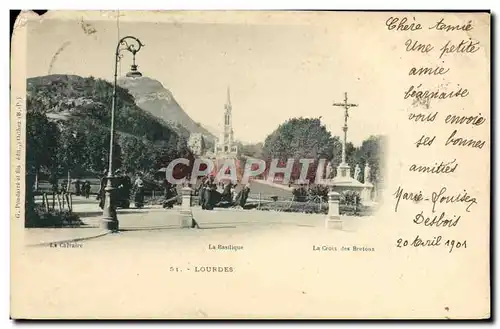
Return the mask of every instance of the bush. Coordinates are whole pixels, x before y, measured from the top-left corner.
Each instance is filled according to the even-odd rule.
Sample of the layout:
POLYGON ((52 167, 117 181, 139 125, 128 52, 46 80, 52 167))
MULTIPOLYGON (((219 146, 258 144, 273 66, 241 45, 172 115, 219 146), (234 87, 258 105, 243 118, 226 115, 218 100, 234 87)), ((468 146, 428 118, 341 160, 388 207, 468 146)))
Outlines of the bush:
POLYGON ((292 191, 293 197, 293 201, 304 202, 306 201, 307 194, 307 190, 306 188, 301 186, 302 187, 294 188, 292 191))
POLYGON ((340 204, 343 205, 347 205, 351 206, 360 205, 361 198, 358 192, 347 190, 349 191, 345 191, 340 194, 340 204))
POLYGON ((74 227, 79 227, 84 225, 77 214, 71 212, 66 210, 62 211, 54 210, 45 211, 41 206, 36 206, 34 210, 31 214, 26 214, 25 221, 25 228, 51 228, 74 227))
POLYGON ((318 196, 325 202, 329 201, 328 200, 329 187, 325 185, 316 185, 312 187, 311 187, 309 191, 310 195, 313 196, 318 196))
POLYGON ((304 202, 312 200, 314 197, 318 197, 322 199, 322 201, 327 202, 328 198, 329 187, 322 185, 315 185, 307 188, 302 186, 294 189, 292 191, 293 196, 293 200, 299 202, 304 202))

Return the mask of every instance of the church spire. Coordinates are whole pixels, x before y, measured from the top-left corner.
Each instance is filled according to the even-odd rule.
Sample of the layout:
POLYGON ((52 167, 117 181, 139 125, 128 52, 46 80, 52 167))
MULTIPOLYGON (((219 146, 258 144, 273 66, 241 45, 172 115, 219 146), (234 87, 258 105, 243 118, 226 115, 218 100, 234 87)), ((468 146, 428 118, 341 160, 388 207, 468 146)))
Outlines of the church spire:
POLYGON ((234 145, 234 136, 232 126, 232 108, 230 96, 230 88, 231 87, 227 86, 227 97, 226 102, 224 106, 225 110, 224 117, 224 131, 215 148, 215 153, 224 156, 230 155, 233 156, 237 155, 238 150, 236 145, 234 145))
POLYGON ((230 88, 228 85, 227 90, 227 96, 226 105, 226 109, 231 110, 231 106, 230 93, 230 88))

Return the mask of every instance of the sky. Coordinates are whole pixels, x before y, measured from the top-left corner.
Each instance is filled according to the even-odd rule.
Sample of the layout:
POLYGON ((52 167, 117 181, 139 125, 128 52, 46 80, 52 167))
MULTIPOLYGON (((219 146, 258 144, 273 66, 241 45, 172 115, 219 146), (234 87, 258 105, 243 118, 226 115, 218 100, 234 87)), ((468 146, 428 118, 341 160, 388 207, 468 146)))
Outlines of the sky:
MULTIPOLYGON (((187 114, 210 129, 222 130, 226 89, 230 86, 233 109, 233 126, 235 138, 244 142, 261 142, 281 124, 292 117, 319 117, 334 136, 341 136, 344 110, 331 104, 344 101, 344 93, 348 92, 349 102, 359 104, 350 112, 348 140, 358 145, 370 135, 383 133, 386 118, 375 114, 388 104, 375 77, 383 70, 374 59, 384 55, 377 45, 381 40, 363 37, 375 28, 381 28, 357 19, 339 19, 332 21, 319 17, 293 21, 271 17, 266 20, 261 16, 258 24, 244 19, 212 21, 172 19, 168 20, 137 20, 122 16, 118 19, 115 12, 97 15, 80 14, 50 16, 29 21, 27 77, 51 74, 72 74, 99 77, 112 82, 114 51, 119 36, 132 35, 140 39, 146 46, 137 54, 137 63, 143 75, 158 80, 173 93, 175 98, 187 114)), ((131 54, 125 53, 121 63, 119 76, 126 75, 131 63, 131 54)))

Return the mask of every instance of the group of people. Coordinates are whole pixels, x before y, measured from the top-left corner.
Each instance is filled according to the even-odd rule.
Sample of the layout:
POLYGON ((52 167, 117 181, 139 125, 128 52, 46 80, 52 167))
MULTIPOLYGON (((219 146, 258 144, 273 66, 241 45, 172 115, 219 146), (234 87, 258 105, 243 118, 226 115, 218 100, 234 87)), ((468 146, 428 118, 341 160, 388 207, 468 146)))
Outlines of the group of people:
MULTIPOLYGON (((237 185, 231 182, 224 183, 215 181, 215 177, 212 175, 203 177, 200 184, 196 190, 199 197, 199 205, 205 210, 212 210, 215 206, 230 207, 239 207, 244 208, 246 204, 250 191, 249 183, 244 186, 236 193, 237 185), (222 188, 222 193, 217 190, 218 186, 222 188)), ((117 207, 128 208, 131 196, 133 192, 133 200, 136 208, 142 208, 144 205, 144 198, 145 190, 143 176, 141 173, 136 174, 136 177, 133 183, 129 176, 124 174, 117 170, 114 175, 115 182, 114 187, 116 192, 112 194, 114 198, 114 203, 117 207)), ((178 201, 178 194, 176 185, 172 184, 166 179, 162 183, 164 197, 163 204, 163 208, 172 208, 178 201)), ((100 189, 97 196, 100 208, 104 208, 106 186, 107 182, 107 171, 105 171, 101 180, 100 189)), ((75 189, 82 191, 81 186, 75 185, 75 189)))
MULTIPOLYGON (((134 204, 136 208, 140 208, 144 207, 144 182, 141 173, 137 173, 134 183, 132 183, 131 179, 128 175, 124 174, 118 169, 114 174, 115 183, 114 202, 117 207, 129 208, 131 193, 134 192, 134 204)), ((104 171, 100 184, 100 189, 97 196, 97 200, 100 200, 100 208, 104 208, 106 186, 107 184, 107 171, 104 171)))
MULTIPOLYGON (((245 185, 235 196, 235 193, 237 186, 230 181, 223 185, 222 193, 217 191, 217 184, 214 176, 204 176, 198 189, 199 205, 205 210, 212 210, 215 206, 219 204, 231 207, 240 207, 244 208, 250 191, 249 184, 245 185)), ((225 183, 219 182, 220 185, 225 183)))
POLYGON ((176 186, 172 184, 166 179, 163 182, 163 187, 164 197, 163 208, 173 208, 173 206, 177 203, 178 195, 177 191, 176 186))
MULTIPOLYGON (((74 187, 74 191, 75 195, 79 196, 83 196, 88 199, 90 196, 91 189, 91 185, 88 180, 84 181, 77 179, 73 182, 74 187)), ((68 193, 68 180, 63 180, 59 185, 56 178, 51 178, 51 183, 52 187, 51 189, 53 194, 64 194, 68 193)))
POLYGON ((87 180, 83 182, 78 179, 76 179, 73 183, 75 187, 75 195, 79 196, 81 195, 88 199, 90 196, 91 186, 90 181, 87 180))

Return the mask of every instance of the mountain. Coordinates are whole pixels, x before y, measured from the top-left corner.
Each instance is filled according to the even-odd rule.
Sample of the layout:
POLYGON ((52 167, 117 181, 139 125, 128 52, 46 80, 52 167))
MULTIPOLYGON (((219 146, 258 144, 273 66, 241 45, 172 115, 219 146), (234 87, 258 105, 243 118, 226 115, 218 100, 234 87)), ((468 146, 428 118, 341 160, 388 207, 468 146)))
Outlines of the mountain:
POLYGON ((157 80, 146 77, 136 77, 132 78, 126 77, 118 80, 119 86, 129 91, 134 97, 137 105, 144 110, 163 120, 172 126, 182 126, 191 133, 200 133, 210 142, 216 141, 216 136, 201 125, 193 120, 181 107, 175 99, 172 93, 167 89, 157 80))
MULTIPOLYGON (((51 133, 49 140, 54 140, 58 144, 53 151, 55 160, 45 161, 51 163, 51 170, 69 168, 101 172, 105 169, 110 135, 109 130, 111 119, 110 106, 112 102, 113 86, 103 79, 85 78, 74 75, 49 75, 27 79, 27 124, 30 128, 31 145, 38 145, 35 141, 47 135, 43 126, 49 123, 56 126, 56 132, 51 133)), ((113 154, 116 158, 116 168, 123 168, 129 172, 142 171, 153 171, 177 157, 189 155, 186 134, 180 134, 179 130, 187 132, 184 127, 175 129, 165 122, 137 106, 134 98, 126 89, 117 86, 115 121, 117 147, 113 154)), ((37 168, 37 161, 46 155, 36 155, 37 150, 32 148, 27 154, 37 168)))
MULTIPOLYGON (((110 121, 110 108, 112 97, 112 85, 107 81, 91 77, 87 78, 74 75, 61 75, 57 74, 30 78, 27 79, 28 110, 43 112, 50 119, 64 125, 97 126, 109 129, 110 121)), ((122 133, 152 141, 168 140, 170 136, 178 138, 179 133, 165 122, 137 106, 133 97, 127 90, 117 87, 117 98, 115 121, 116 130, 122 133)))
POLYGON ((219 136, 223 133, 220 132, 224 130, 222 130, 217 128, 215 128, 211 126, 204 125, 204 128, 210 132, 213 136, 219 136))

